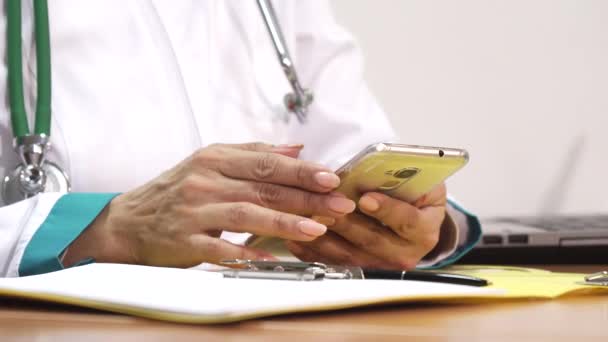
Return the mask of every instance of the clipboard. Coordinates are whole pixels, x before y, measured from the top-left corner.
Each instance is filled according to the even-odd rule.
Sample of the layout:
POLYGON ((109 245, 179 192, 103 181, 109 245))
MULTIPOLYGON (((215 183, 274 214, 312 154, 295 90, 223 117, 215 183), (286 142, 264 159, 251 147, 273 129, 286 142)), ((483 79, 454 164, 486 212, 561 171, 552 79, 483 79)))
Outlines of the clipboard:
POLYGON ((606 274, 590 275, 584 280, 585 275, 573 273, 555 273, 543 270, 509 267, 483 266, 455 266, 444 270, 490 279, 492 285, 485 287, 478 287, 415 281, 325 279, 320 281, 291 281, 243 278, 239 279, 227 278, 220 273, 196 270, 115 264, 91 264, 45 274, 18 278, 0 278, 0 297, 20 298, 67 304, 166 321, 199 324, 208 324, 234 322, 253 318, 295 313, 330 311, 372 305, 418 302, 474 304, 493 303, 518 299, 552 299, 564 296, 596 294, 608 296, 608 286, 604 285, 606 274))

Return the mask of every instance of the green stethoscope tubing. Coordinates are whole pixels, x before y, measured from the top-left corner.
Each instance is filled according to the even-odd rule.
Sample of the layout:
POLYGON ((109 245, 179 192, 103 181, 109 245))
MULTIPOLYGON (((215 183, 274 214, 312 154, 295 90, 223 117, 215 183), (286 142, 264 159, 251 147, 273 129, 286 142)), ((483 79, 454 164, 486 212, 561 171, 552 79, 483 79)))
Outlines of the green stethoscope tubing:
MULTIPOLYGON (((23 137, 30 134, 24 102, 24 91, 23 82, 22 59, 21 0, 6 0, 7 18, 7 52, 9 95, 9 101, 13 134, 15 138, 23 137)), ((37 78, 37 95, 35 115, 35 134, 50 135, 51 121, 51 67, 49 21, 47 0, 34 0, 34 25, 36 48, 37 78)))

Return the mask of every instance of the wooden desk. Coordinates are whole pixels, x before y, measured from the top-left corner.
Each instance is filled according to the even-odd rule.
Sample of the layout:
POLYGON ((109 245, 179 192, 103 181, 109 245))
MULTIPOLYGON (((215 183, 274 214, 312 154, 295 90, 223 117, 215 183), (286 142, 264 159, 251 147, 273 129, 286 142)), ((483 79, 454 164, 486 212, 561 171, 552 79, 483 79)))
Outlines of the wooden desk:
MULTIPOLYGON (((216 326, 196 326, 172 324, 131 317, 69 307, 17 301, 0 300, 0 341, 105 341, 205 341, 209 340, 238 341, 265 341, 272 340, 309 341, 339 340, 352 341, 372 340, 383 341, 390 340, 443 341, 499 340, 608 341, 608 296, 591 296, 566 298, 552 301, 528 301, 473 305, 408 305, 375 307, 328 313, 296 315, 254 320, 241 323, 216 326)), ((553 266, 546 269, 588 273, 608 268, 601 265, 589 266, 553 266)))

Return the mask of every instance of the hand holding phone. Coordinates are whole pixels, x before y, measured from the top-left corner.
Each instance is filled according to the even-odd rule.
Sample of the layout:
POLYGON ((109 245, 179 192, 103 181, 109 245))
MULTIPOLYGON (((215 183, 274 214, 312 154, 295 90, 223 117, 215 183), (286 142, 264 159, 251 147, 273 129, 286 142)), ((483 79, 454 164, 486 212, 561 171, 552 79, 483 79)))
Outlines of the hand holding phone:
POLYGON ((442 223, 445 217, 445 187, 438 188, 446 178, 453 174, 467 163, 468 157, 467 152, 461 149, 429 147, 383 143, 369 146, 336 171, 341 180, 340 186, 336 189, 357 203, 360 210, 335 220, 328 227, 327 233, 309 242, 287 241, 286 245, 295 256, 306 261, 316 261, 331 264, 345 264, 384 269, 414 269, 421 259, 434 249, 439 239, 442 223), (423 202, 420 206, 416 205, 416 201, 423 202), (420 199, 427 194, 431 196, 420 199))

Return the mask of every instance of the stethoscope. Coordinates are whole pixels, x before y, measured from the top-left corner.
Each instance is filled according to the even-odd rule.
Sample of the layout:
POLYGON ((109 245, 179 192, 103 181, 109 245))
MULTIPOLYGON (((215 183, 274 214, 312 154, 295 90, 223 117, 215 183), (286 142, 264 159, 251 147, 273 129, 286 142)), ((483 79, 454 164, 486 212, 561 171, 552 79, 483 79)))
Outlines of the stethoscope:
MULTIPOLYGON (((20 163, 10 172, 5 177, 2 184, 2 201, 7 205, 29 198, 44 192, 53 192, 68 193, 71 188, 69 177, 61 167, 45 158, 50 149, 51 109, 51 73, 49 21, 47 0, 33 0, 37 75, 37 91, 34 132, 30 132, 24 102, 22 62, 21 0, 6 0, 7 20, 7 55, 9 98, 11 117, 11 123, 14 139, 14 148, 20 159, 20 163)), ((283 71, 293 91, 285 95, 283 101, 288 111, 294 114, 300 123, 306 123, 308 107, 313 101, 313 93, 302 87, 300 83, 272 5, 269 0, 256 0, 283 71)))

